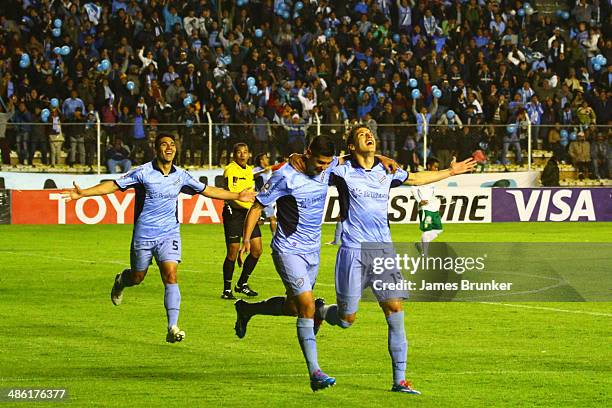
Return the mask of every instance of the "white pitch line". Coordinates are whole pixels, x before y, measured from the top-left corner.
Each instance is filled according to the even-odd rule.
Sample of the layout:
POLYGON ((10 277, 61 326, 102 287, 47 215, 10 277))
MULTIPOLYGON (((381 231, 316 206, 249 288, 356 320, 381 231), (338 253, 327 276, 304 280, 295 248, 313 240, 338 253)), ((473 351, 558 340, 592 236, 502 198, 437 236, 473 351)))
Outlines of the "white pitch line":
POLYGON ((513 304, 494 302, 477 302, 482 304, 497 305, 509 307, 522 308, 540 310, 556 312, 578 314, 583 314, 595 316, 612 317, 612 314, 608 313, 598 312, 593 312, 577 310, 572 310, 555 308, 538 306, 533 306, 518 304, 513 304))
MULTIPOLYGON (((87 264, 94 263, 99 263, 116 265, 129 266, 129 261, 107 260, 80 259, 74 258, 70 258, 59 256, 46 255, 36 254, 37 257, 58 260, 74 262, 87 263, 87 264)), ((257 276, 257 279, 271 280, 278 281, 280 277, 257 276)), ((6 251, 4 252, 16 255, 23 254, 34 255, 33 253, 13 251, 6 251)), ((321 283, 317 282, 315 286, 336 287, 332 284, 321 283)), ((198 270, 181 268, 182 271, 187 272, 201 272, 201 270, 198 270)))
MULTIPOLYGON (((553 374, 558 375, 559 373, 568 374, 582 374, 597 372, 594 370, 503 370, 493 370, 491 371, 474 371, 452 372, 435 372, 423 373, 413 372, 412 377, 416 376, 424 378, 432 376, 454 376, 477 375, 530 375, 553 374)), ((240 375, 248 375, 249 378, 262 378, 307 377, 306 373, 280 373, 276 374, 254 373, 241 373, 240 375)), ((387 377, 387 373, 381 372, 379 373, 333 373, 333 377, 387 377)), ((49 377, 14 378, 6 377, 0 379, 0 383, 27 381, 48 381, 49 377)), ((53 381, 74 381, 74 377, 53 377, 53 381)), ((215 375, 219 375, 221 372, 197 371, 196 374, 215 375)), ((113 381, 115 379, 106 379, 113 381)))

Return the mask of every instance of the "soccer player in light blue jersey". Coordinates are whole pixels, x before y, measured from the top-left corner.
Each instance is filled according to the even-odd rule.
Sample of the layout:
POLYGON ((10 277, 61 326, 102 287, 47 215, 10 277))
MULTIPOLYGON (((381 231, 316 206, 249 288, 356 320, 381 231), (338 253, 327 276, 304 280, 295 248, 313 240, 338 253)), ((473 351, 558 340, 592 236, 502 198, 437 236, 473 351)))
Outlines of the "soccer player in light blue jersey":
POLYGON ((336 261, 335 278, 337 297, 337 304, 326 306, 321 298, 316 300, 315 330, 323 319, 330 324, 344 328, 350 327, 355 320, 362 291, 367 287, 371 287, 385 315, 388 326, 388 349, 391 356, 393 369, 393 382, 392 391, 413 394, 419 394, 405 378, 407 351, 407 344, 404 328, 404 316, 402 302, 407 296, 406 291, 396 290, 387 290, 380 284, 396 282, 402 278, 399 270, 391 268, 379 275, 372 273, 372 258, 377 257, 382 259, 394 256, 388 219, 388 203, 390 189, 406 183, 416 185, 429 183, 472 170, 476 164, 471 158, 458 164, 453 160, 450 169, 441 171, 427 171, 409 174, 402 170, 398 170, 392 175, 387 174, 385 168, 375 156, 376 140, 371 131, 365 126, 356 126, 350 133, 348 143, 351 157, 332 171, 332 183, 337 186, 341 208, 340 215, 343 228, 341 242, 336 261), (381 281, 376 289, 373 284, 376 279, 381 281))
POLYGON ((286 287, 287 296, 274 297, 258 303, 249 303, 242 300, 237 301, 235 305, 238 317, 235 328, 238 338, 244 337, 248 322, 253 315, 297 316, 297 336, 308 367, 311 389, 315 391, 335 385, 335 379, 324 373, 319 367, 314 329, 314 306, 313 288, 318 274, 321 240, 321 228, 331 171, 337 166, 338 160, 334 155, 334 145, 332 140, 325 136, 317 136, 312 141, 305 156, 305 172, 299 171, 290 164, 286 164, 274 172, 258 194, 246 218, 243 237, 243 246, 240 250, 240 257, 250 250, 249 246, 251 234, 264 208, 276 202, 278 227, 271 243, 273 260, 277 271, 286 287))
POLYGON ((206 185, 194 179, 188 172, 172 165, 176 150, 174 135, 159 134, 155 140, 156 158, 152 161, 132 170, 117 180, 103 182, 90 188, 82 189, 74 183, 74 189, 64 192, 64 198, 68 200, 77 200, 83 197, 106 195, 118 191, 134 188, 136 193, 134 215, 134 225, 130 256, 130 268, 116 275, 111 294, 112 304, 119 305, 122 301, 124 288, 140 284, 143 280, 154 257, 157 262, 165 288, 164 301, 168 320, 166 341, 171 343, 180 342, 185 336, 185 332, 178 327, 178 318, 181 298, 177 280, 177 268, 181 258, 181 248, 180 225, 178 219, 178 198, 180 193, 201 194, 207 197, 226 200, 254 201, 255 193, 247 190, 237 193, 206 185))

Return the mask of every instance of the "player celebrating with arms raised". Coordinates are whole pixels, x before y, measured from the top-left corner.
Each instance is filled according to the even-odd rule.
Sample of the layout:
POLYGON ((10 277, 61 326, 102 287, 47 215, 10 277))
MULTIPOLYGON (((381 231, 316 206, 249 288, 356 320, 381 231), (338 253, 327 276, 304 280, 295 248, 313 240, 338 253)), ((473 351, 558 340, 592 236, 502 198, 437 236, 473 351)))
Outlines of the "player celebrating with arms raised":
POLYGON ((393 367, 393 382, 392 391, 413 394, 419 394, 405 378, 407 344, 404 328, 404 316, 402 302, 406 297, 405 291, 378 289, 372 284, 376 278, 383 283, 393 283, 402 278, 398 270, 388 270, 379 275, 373 275, 371 261, 374 257, 387 258, 394 257, 388 218, 388 204, 390 188, 399 186, 405 182, 416 185, 429 183, 472 170, 476 164, 471 158, 458 164, 453 160, 450 169, 439 171, 427 171, 407 174, 404 170, 399 169, 391 176, 387 175, 385 168, 375 156, 376 141, 371 131, 365 126, 357 126, 352 130, 347 142, 351 156, 345 163, 335 168, 332 173, 332 182, 338 188, 342 229, 341 245, 336 258, 335 280, 338 304, 326 306, 321 298, 316 301, 316 316, 317 326, 323 319, 332 325, 349 328, 355 320, 362 289, 371 287, 385 315, 388 326, 388 347, 393 367))
POLYGON ((176 167, 172 163, 176 154, 175 136, 160 133, 155 140, 156 158, 152 161, 136 168, 117 180, 103 182, 90 188, 82 189, 74 183, 75 188, 62 194, 66 200, 77 200, 83 197, 100 196, 131 188, 136 190, 133 234, 130 255, 130 268, 116 275, 111 294, 112 304, 119 305, 122 301, 123 289, 141 283, 144 279, 153 257, 157 262, 165 288, 164 305, 166 309, 168 325, 166 341, 172 343, 182 341, 186 333, 178 328, 178 318, 181 298, 177 280, 177 268, 181 258, 181 249, 180 226, 177 216, 178 210, 178 197, 181 192, 189 194, 202 194, 207 197, 225 200, 253 201, 255 193, 250 191, 232 192, 206 185, 196 180, 184 170, 176 167))

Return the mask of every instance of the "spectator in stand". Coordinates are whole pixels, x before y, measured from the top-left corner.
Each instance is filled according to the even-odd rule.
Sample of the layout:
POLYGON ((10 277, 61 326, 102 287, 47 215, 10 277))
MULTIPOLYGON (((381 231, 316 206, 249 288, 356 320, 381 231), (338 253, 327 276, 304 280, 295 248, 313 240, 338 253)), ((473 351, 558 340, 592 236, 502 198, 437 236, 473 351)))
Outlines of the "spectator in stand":
POLYGON ((70 147, 69 160, 69 165, 72 166, 76 163, 76 156, 78 151, 78 163, 83 165, 86 163, 85 146, 85 118, 82 113, 81 107, 77 107, 74 112, 70 124, 66 124, 64 125, 69 142, 70 147))
POLYGON ((96 112, 92 110, 87 113, 87 114, 84 132, 85 162, 86 165, 93 167, 95 159, 97 155, 97 133, 96 112))
POLYGON ((262 107, 258 107, 256 113, 256 117, 255 117, 252 129, 253 135, 252 151, 254 156, 258 156, 269 151, 268 143, 269 143, 271 136, 270 123, 268 119, 264 114, 264 110, 262 107))
POLYGON ((588 141, 586 141, 586 136, 584 132, 580 131, 577 136, 577 140, 570 142, 569 148, 568 152, 573 164, 576 168, 578 172, 578 177, 582 179, 588 176, 588 170, 591 159, 590 145, 588 141))
POLYGON ((307 122, 300 118, 300 116, 295 112, 291 117, 290 121, 283 120, 283 127, 287 132, 288 144, 286 152, 287 154, 296 153, 304 153, 306 145, 306 132, 311 124, 311 117, 307 122))
POLYGON ((4 101, 0 101, 0 148, 1 154, 2 164, 7 165, 11 165, 10 158, 10 147, 6 136, 7 124, 14 114, 13 98, 9 98, 6 106, 4 105, 4 101))
POLYGON ((69 122, 73 120, 74 114, 77 109, 80 109, 82 115, 86 110, 84 102, 78 97, 77 89, 72 89, 70 92, 70 98, 66 99, 62 105, 62 114, 65 120, 69 122))
POLYGON ((117 173, 117 165, 121 170, 118 172, 124 173, 128 172, 131 167, 130 155, 130 151, 128 147, 124 145, 122 139, 116 138, 113 144, 106 151, 106 162, 107 168, 109 173, 117 173))
POLYGON ((604 132, 598 132, 595 137, 595 139, 591 144, 590 150, 593 173, 593 177, 597 179, 608 178, 611 170, 610 168, 610 163, 609 159, 611 155, 609 142, 606 140, 606 136, 604 132))
POLYGON ((49 141, 51 157, 50 162, 52 167, 56 165, 59 165, 61 160, 62 146, 65 140, 64 133, 63 135, 59 109, 55 109, 51 110, 49 131, 49 141))
POLYGON ((41 119, 41 108, 37 105, 34 109, 33 123, 29 155, 28 161, 30 165, 34 166, 33 162, 35 153, 38 150, 41 154, 41 161, 43 165, 48 165, 48 142, 45 130, 46 130, 41 119))
POLYGON ((132 161, 136 163, 136 154, 141 153, 143 157, 141 163, 145 163, 153 159, 149 147, 146 130, 147 121, 141 108, 137 106, 135 109, 135 114, 131 120, 133 125, 132 128, 131 140, 132 146, 132 161))
POLYGON ((16 124, 16 141, 19 164, 25 164, 29 155, 31 139, 33 116, 28 110, 24 102, 20 102, 17 110, 14 114, 12 121, 16 124))
POLYGON ((194 104, 189 104, 182 115, 181 122, 183 125, 181 129, 181 152, 180 150, 181 164, 184 166, 195 164, 195 153, 199 148, 200 138, 198 134, 200 130, 200 121, 199 116, 193 105, 194 104), (187 161, 187 151, 189 151, 189 158, 187 161))

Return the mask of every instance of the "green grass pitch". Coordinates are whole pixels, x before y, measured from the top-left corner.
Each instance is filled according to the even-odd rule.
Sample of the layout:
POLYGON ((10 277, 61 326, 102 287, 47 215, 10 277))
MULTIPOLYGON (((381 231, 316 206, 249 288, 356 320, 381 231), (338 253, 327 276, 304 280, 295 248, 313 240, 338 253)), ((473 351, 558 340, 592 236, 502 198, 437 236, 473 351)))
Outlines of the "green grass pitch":
MULTIPOLYGON (((453 303, 407 303, 406 324, 409 344, 408 375, 423 396, 391 394, 391 370, 385 321, 377 303, 362 302, 355 326, 345 331, 324 325, 318 338, 319 360, 324 370, 338 378, 336 387, 316 393, 310 391, 304 363, 295 334, 295 319, 287 317, 254 317, 245 340, 238 340, 233 333, 234 315, 233 303, 220 300, 224 246, 222 226, 183 226, 183 262, 179 269, 182 298, 180 325, 188 334, 181 344, 166 344, 163 287, 155 266, 141 286, 126 289, 122 306, 113 307, 108 296, 116 273, 128 264, 131 226, 0 226, 2 269, 0 278, 0 387, 68 388, 69 399, 64 405, 85 406, 156 406, 329 407, 384 406, 446 407, 501 406, 600 407, 612 405, 612 303, 534 303, 512 304, 453 303)), ((448 241, 475 241, 612 242, 612 226, 608 223, 525 223, 517 224, 448 224, 441 238, 448 241)), ((284 293, 267 249, 250 281, 262 298, 284 293)), ((333 272, 336 248, 324 245, 316 295, 334 301, 333 272)), ((392 226, 395 241, 414 241, 420 236, 415 225, 392 226)), ((323 239, 329 242, 334 227, 325 225, 323 239)), ((267 226, 263 230, 266 242, 270 239, 267 226)))

